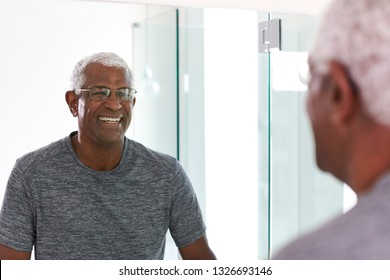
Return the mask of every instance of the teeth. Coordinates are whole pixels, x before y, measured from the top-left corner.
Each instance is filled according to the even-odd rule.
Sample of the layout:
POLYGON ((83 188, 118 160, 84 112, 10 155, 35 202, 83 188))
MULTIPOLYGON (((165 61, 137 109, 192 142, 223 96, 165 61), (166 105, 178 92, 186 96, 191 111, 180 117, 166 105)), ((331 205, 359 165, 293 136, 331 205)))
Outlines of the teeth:
POLYGON ((104 122, 119 122, 121 118, 117 118, 105 117, 99 117, 99 121, 100 120, 104 122))

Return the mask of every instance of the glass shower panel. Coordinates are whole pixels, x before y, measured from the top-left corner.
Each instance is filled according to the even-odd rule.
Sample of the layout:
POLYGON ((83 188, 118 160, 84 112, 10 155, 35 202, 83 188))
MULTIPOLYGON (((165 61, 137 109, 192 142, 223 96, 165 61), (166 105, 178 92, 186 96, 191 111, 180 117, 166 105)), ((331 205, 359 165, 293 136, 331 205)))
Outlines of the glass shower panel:
MULTIPOLYGON (((178 143, 177 139, 178 135, 177 88, 177 12, 175 8, 171 10, 155 15, 133 25, 133 68, 135 79, 135 88, 138 90, 136 104, 133 119, 133 130, 134 140, 138 141, 150 148, 178 158, 178 143)), ((177 248, 169 233, 167 235, 165 253, 165 259, 178 259, 179 256, 177 248)), ((148 9, 146 13, 148 16, 148 9)))
POLYGON ((134 135, 134 139, 153 149, 170 155, 176 158, 178 157, 177 128, 177 34, 176 9, 171 10, 149 18, 133 25, 134 44, 133 49, 133 65, 135 80, 135 86, 138 91, 133 122, 134 135))
POLYGON ((195 8, 179 8, 179 42, 178 46, 179 52, 179 92, 178 96, 179 108, 179 153, 180 161, 187 173, 195 190, 202 212, 206 213, 205 205, 206 201, 205 178, 205 133, 204 129, 205 125, 204 66, 204 34, 203 9, 195 8))
POLYGON ((308 74, 307 53, 314 35, 318 18, 307 16, 272 14, 271 18, 280 18, 282 22, 282 51, 272 53, 269 58, 270 79, 269 84, 269 107, 270 175, 269 181, 270 187, 270 248, 271 254, 277 251, 287 243, 293 239, 321 224, 343 210, 343 184, 331 176, 320 171, 316 166, 314 148, 314 142, 311 131, 310 122, 306 112, 306 79, 308 74))

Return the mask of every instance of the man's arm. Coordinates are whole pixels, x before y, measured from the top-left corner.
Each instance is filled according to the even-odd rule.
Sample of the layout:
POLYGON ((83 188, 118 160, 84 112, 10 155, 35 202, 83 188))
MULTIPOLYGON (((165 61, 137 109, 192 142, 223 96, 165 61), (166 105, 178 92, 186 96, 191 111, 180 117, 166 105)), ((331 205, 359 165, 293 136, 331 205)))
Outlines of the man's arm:
POLYGON ((216 257, 210 248, 208 244, 206 235, 203 236, 193 243, 184 247, 180 248, 179 249, 181 255, 183 260, 216 260, 216 257))
POLYGON ((31 258, 31 252, 29 252, 19 251, 8 247, 2 244, 0 244, 0 260, 30 260, 31 258))

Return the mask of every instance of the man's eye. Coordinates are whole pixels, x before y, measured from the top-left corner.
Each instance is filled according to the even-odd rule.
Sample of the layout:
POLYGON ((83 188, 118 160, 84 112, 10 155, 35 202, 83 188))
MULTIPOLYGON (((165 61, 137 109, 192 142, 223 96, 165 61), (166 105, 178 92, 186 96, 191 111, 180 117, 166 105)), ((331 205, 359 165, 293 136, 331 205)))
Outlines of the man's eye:
POLYGON ((118 95, 122 97, 127 97, 128 96, 128 92, 124 90, 125 91, 120 90, 119 92, 118 90, 118 95))

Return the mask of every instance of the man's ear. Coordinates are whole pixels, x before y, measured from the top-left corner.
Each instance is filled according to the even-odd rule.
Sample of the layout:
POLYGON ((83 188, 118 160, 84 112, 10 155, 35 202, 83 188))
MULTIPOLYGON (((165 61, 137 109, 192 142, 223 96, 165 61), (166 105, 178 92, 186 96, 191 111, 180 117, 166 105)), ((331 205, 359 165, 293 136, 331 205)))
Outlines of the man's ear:
POLYGON ((71 113, 75 118, 78 114, 78 100, 77 96, 74 91, 67 91, 65 95, 65 98, 71 113))
POLYGON ((356 88, 353 83, 347 70, 344 65, 340 63, 335 61, 330 61, 330 71, 329 76, 333 86, 332 95, 332 99, 331 101, 333 105, 332 116, 332 120, 339 123, 344 123, 350 121, 353 117, 358 105, 358 96, 356 88))

